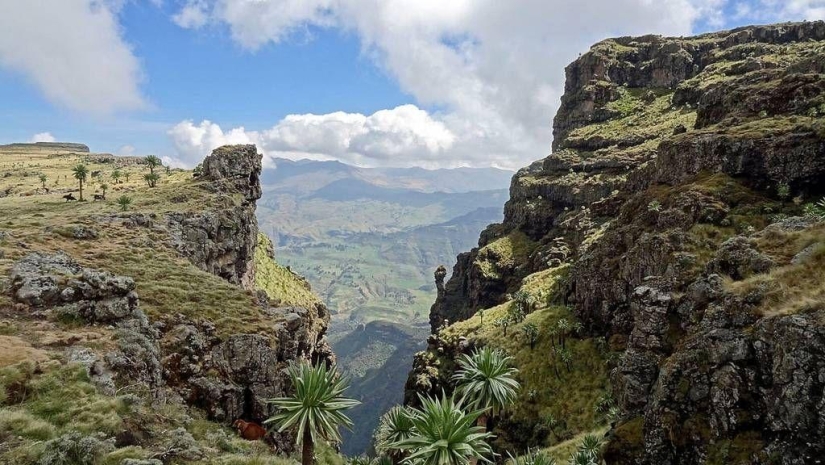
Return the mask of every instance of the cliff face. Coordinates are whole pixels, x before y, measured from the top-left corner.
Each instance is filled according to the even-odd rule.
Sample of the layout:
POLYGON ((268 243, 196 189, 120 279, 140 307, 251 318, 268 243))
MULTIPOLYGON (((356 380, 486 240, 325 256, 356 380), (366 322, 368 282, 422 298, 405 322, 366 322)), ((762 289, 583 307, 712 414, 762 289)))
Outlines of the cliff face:
POLYGON ((203 160, 203 180, 208 188, 217 195, 238 197, 237 201, 223 209, 213 209, 201 212, 167 214, 167 222, 177 250, 200 268, 247 289, 253 289, 255 280, 254 259, 258 233, 258 224, 255 216, 256 202, 261 196, 260 174, 261 170, 261 156, 254 145, 242 146, 228 146, 219 148, 203 160))
MULTIPOLYGON (((610 463, 810 463, 824 454, 825 409, 823 360, 825 308, 821 285, 825 239, 820 212, 801 217, 804 205, 825 196, 825 22, 752 27, 688 38, 637 37, 605 40, 567 67, 565 93, 554 123, 554 153, 515 174, 503 224, 490 226, 481 236, 478 248, 461 256, 431 311, 432 327, 469 318, 482 309, 505 303, 536 273, 568 266, 564 282, 544 292, 568 304, 588 337, 604 338, 619 355, 611 367, 612 392, 620 414, 611 431, 605 459, 610 463)), ((436 385, 448 378, 419 356, 409 387, 436 385)))
MULTIPOLYGON (((60 361, 80 364, 104 402, 118 403, 123 395, 139 398, 151 409, 178 413, 160 425, 149 412, 138 409, 114 412, 123 427, 111 433, 130 438, 117 447, 133 446, 155 458, 171 447, 183 456, 164 456, 163 460, 204 460, 228 450, 201 449, 196 440, 179 451, 165 443, 157 428, 182 427, 186 437, 194 416, 227 425, 239 418, 260 423, 274 412, 267 399, 287 395, 291 387, 284 369, 291 361, 304 359, 319 363, 334 364, 334 357, 325 337, 330 314, 303 279, 275 264, 270 241, 258 232, 254 209, 260 194, 261 156, 252 145, 219 147, 204 161, 202 174, 195 179, 190 172, 168 172, 156 189, 112 182, 112 190, 120 190, 133 198, 133 212, 118 212, 105 202, 55 203, 47 197, 8 197, 1 206, 13 219, 0 237, 0 267, 8 280, 0 280, 0 319, 5 330, 0 337, 0 369, 24 372, 20 386, 1 384, 0 407, 27 412, 26 400, 7 395, 56 372, 54 367, 39 360, 16 359, 24 364, 8 368, 5 336, 9 330, 26 350, 60 361), (32 215, 42 227, 31 228, 27 215, 32 215), (25 366, 37 362, 31 374, 25 366)), ((273 433, 268 440, 281 452, 290 452, 295 446, 290 434, 273 433)), ((9 449, 29 447, 23 434, 9 449)), ((222 441, 230 441, 216 423, 213 433, 222 441)), ((6 437, 8 427, 4 422, 0 435, 6 437)), ((68 171, 74 160, 64 160, 68 171)), ((146 169, 134 164, 134 171, 146 169)))
POLYGON ((15 153, 24 152, 33 152, 48 151, 51 153, 90 153, 89 147, 86 144, 59 142, 38 142, 36 143, 19 143, 4 145, 0 145, 0 153, 4 153, 11 152, 15 153))

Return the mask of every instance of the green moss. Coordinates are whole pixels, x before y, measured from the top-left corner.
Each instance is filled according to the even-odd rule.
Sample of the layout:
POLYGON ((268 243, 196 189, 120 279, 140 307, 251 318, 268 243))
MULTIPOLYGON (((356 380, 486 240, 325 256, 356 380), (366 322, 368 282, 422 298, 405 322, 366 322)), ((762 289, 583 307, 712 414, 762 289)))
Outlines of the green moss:
POLYGON ((254 259, 256 271, 255 280, 255 287, 266 292, 270 299, 283 305, 311 308, 320 303, 320 299, 314 294, 306 280, 288 269, 279 265, 267 254, 267 250, 272 250, 271 240, 261 232, 258 236, 258 242, 254 259))
POLYGON ((636 463, 639 457, 645 454, 644 441, 644 420, 642 416, 637 416, 615 426, 612 431, 611 437, 604 450, 604 455, 609 463, 636 463))
POLYGON ((759 463, 766 463, 758 459, 763 453, 764 441, 759 432, 753 431, 740 433, 732 439, 727 439, 716 441, 708 446, 708 454, 707 463, 710 465, 732 465, 749 464, 754 463, 754 459, 759 463))
POLYGON ((492 279, 501 279, 503 270, 510 270, 517 265, 524 262, 532 251, 535 249, 535 243, 528 238, 523 232, 517 230, 488 244, 480 249, 475 263, 480 269, 485 277, 492 279))
POLYGON ((617 145, 634 146, 652 140, 658 141, 673 134, 674 127, 681 125, 687 128, 693 128, 696 118, 696 111, 688 108, 675 108, 671 106, 672 91, 659 89, 651 90, 656 98, 649 103, 644 102, 640 94, 644 89, 628 89, 620 88, 620 98, 606 105, 606 108, 616 111, 618 116, 603 122, 588 125, 574 130, 568 135, 567 144, 571 146, 580 146, 590 140, 596 138, 606 140, 606 145, 617 145))

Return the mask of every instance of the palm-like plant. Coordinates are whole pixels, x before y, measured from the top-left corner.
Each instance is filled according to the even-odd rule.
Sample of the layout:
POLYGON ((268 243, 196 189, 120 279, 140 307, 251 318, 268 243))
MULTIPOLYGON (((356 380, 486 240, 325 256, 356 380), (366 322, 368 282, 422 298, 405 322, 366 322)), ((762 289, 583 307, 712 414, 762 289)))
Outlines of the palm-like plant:
POLYGON ((132 198, 125 195, 121 196, 117 200, 118 205, 120 206, 122 211, 127 211, 132 202, 132 198))
POLYGON ((566 338, 571 326, 567 319, 561 318, 557 323, 557 327, 559 334, 560 341, 559 342, 562 347, 565 347, 566 338))
POLYGON ((147 165, 148 165, 151 174, 155 174, 154 169, 159 166, 162 166, 162 160, 158 157, 154 155, 148 155, 145 160, 147 165))
POLYGON ((122 176, 122 174, 120 170, 114 170, 111 175, 112 179, 114 180, 115 184, 119 184, 120 183, 120 179, 122 176))
POLYGON ((340 378, 335 370, 328 370, 324 364, 313 366, 306 362, 292 363, 287 370, 295 390, 294 396, 271 399, 270 402, 280 411, 265 421, 266 424, 274 424, 282 432, 290 428, 295 429, 296 443, 302 446, 302 465, 313 465, 314 446, 321 440, 340 441, 339 426, 352 427, 352 422, 343 412, 361 403, 342 396, 348 385, 344 379, 340 378))
POLYGON ((157 182, 160 178, 160 175, 159 175, 155 173, 149 173, 144 175, 144 180, 146 180, 150 188, 152 188, 156 187, 157 182))
POLYGON ((100 186, 100 187, 102 191, 102 194, 105 200, 106 193, 109 187, 108 184, 105 183, 100 186))
POLYGON ((560 359, 564 363, 567 370, 569 373, 571 370, 571 364, 573 359, 572 354, 570 350, 566 348, 563 348, 558 351, 560 359))
POLYGON ((588 434, 584 436, 578 450, 581 451, 592 456, 595 460, 601 455, 602 441, 603 440, 594 434, 588 434))
POLYGON ((512 322, 509 316, 504 316, 506 317, 502 317, 495 320, 494 325, 497 327, 501 327, 503 330, 503 334, 506 338, 507 334, 507 329, 508 327, 512 322))
POLYGON ((44 174, 40 174, 39 177, 43 190, 44 189, 46 188, 46 183, 48 179, 46 175, 44 174))
POLYGON ((381 417, 374 439, 376 452, 381 455, 389 456, 395 462, 400 461, 404 454, 393 445, 403 441, 411 437, 415 432, 412 417, 414 413, 410 408, 399 406, 394 406, 381 417))
POLYGON ((405 463, 425 465, 466 465, 478 459, 491 464, 490 458, 494 455, 487 441, 492 435, 479 426, 474 426, 477 420, 484 412, 483 408, 465 413, 462 409, 462 401, 456 402, 454 398, 443 395, 440 400, 420 397, 422 408, 411 417, 415 432, 412 436, 395 444, 394 448, 411 452, 405 463))
POLYGON ((488 410, 494 415, 515 401, 520 386, 513 376, 519 371, 511 366, 512 357, 508 356, 500 351, 485 347, 469 355, 464 355, 458 362, 460 369, 453 377, 457 385, 457 392, 470 400, 470 406, 484 410, 478 417, 479 425, 486 429, 488 410))
POLYGON ((569 465, 598 465, 597 458, 581 450, 578 450, 571 455, 568 461, 569 465))
POLYGON ((819 220, 825 220, 825 198, 824 198, 815 203, 809 203, 804 206, 804 213, 807 217, 819 220))
POLYGON ((533 323, 527 323, 522 327, 522 331, 532 351, 539 339, 539 331, 538 326, 533 323))
POLYGON ((78 164, 72 169, 73 177, 79 181, 79 200, 83 202, 83 183, 87 180, 88 174, 88 170, 86 166, 82 164, 78 164))

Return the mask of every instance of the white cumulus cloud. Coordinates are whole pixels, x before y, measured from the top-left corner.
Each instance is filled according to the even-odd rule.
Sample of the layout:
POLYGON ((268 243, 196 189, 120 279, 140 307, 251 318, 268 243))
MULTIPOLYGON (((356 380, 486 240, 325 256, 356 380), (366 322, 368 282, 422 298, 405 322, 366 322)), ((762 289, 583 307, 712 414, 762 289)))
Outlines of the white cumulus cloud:
POLYGON ((56 140, 54 136, 49 132, 43 132, 33 135, 29 142, 35 143, 38 142, 55 142, 56 140))
MULTIPOLYGON (((382 120, 383 127, 372 127, 364 136, 347 133, 357 115, 335 113, 302 119, 284 129, 284 140, 315 140, 312 151, 339 158, 343 150, 380 164, 409 164, 422 159, 428 164, 521 166, 548 153, 552 137, 551 124, 564 87, 564 67, 595 41, 612 36, 647 34, 688 35, 699 22, 721 28, 725 22, 724 13, 736 0, 380 0, 188 0, 183 9, 196 7, 208 14, 210 23, 227 25, 235 42, 251 51, 304 34, 312 28, 335 28, 358 35, 364 53, 396 80, 402 90, 413 96, 418 107, 442 109, 425 117, 441 125, 450 138, 441 138, 436 150, 416 138, 417 130, 402 131, 399 126, 419 124, 420 120, 382 120)), ((816 15, 824 0, 752 0, 775 15, 802 17, 816 15)))
POLYGON ((201 0, 193 0, 184 5, 180 11, 173 16, 173 21, 179 26, 183 28, 200 28, 207 24, 209 18, 208 7, 205 1, 201 0))
POLYGON ((106 114, 117 111, 139 109, 146 105, 139 89, 141 70, 139 62, 123 39, 116 15, 119 3, 96 0, 0 0, 0 67, 15 71, 29 78, 50 101, 73 110, 95 114, 106 114))
POLYGON ((177 163, 186 166, 193 166, 216 147, 226 144, 255 143, 267 157, 268 164, 272 157, 328 159, 332 158, 366 166, 389 165, 401 166, 424 165, 439 166, 445 154, 452 149, 457 141, 456 137, 444 122, 435 119, 414 105, 403 105, 392 109, 379 111, 371 115, 339 112, 324 115, 302 114, 289 115, 270 128, 262 131, 249 131, 242 127, 235 128, 225 131, 216 123, 205 121, 196 124, 191 121, 180 122, 168 131, 178 155, 177 163))

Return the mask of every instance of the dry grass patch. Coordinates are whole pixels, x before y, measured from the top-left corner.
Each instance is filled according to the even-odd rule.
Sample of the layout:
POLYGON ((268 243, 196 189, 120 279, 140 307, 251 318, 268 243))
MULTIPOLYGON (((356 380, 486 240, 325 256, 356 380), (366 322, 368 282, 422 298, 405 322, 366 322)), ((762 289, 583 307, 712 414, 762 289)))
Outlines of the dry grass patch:
POLYGON ((15 336, 0 335, 0 367, 4 367, 28 360, 35 363, 46 362, 50 360, 48 353, 33 347, 27 342, 15 336))
POLYGON ((765 274, 760 274, 738 282, 728 281, 727 286, 731 291, 740 295, 756 294, 762 295, 763 299, 757 311, 766 316, 787 315, 825 308, 825 225, 819 225, 813 229, 797 232, 771 234, 759 241, 760 249, 768 253, 782 265, 765 274), (790 262, 791 258, 804 250, 807 256, 801 259, 795 264, 790 262))

